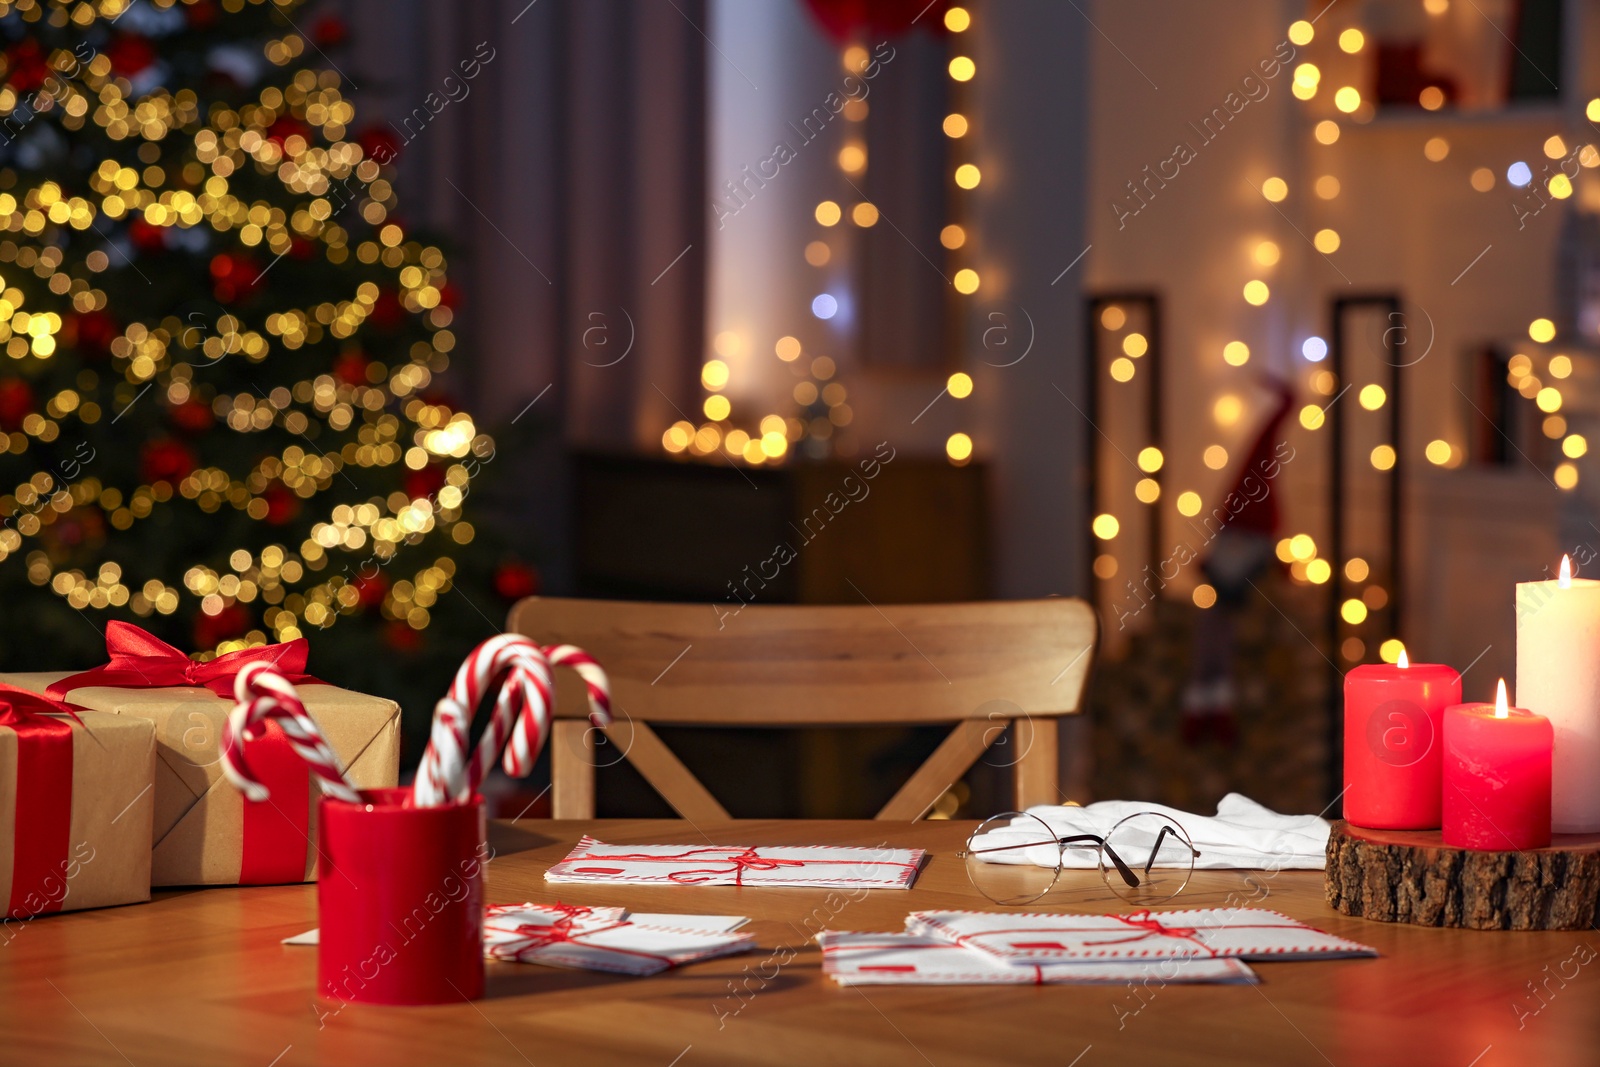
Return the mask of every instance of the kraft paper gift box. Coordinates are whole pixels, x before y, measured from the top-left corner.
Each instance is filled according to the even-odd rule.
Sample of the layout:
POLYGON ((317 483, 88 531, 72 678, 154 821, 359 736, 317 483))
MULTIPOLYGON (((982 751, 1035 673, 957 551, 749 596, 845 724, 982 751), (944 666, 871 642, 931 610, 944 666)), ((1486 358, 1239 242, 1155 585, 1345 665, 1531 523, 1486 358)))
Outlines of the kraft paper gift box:
POLYGON ((242 650, 200 664, 131 624, 113 621, 106 628, 112 663, 93 672, 0 674, 0 681, 39 693, 67 678, 72 684, 55 688, 69 703, 101 712, 146 720, 154 727, 156 755, 150 879, 152 886, 210 884, 277 884, 315 880, 316 810, 320 792, 305 764, 289 747, 276 723, 267 724, 267 738, 251 741, 251 764, 272 791, 267 801, 249 802, 224 777, 220 755, 221 726, 233 705, 232 680, 245 663, 264 658, 277 663, 296 685, 305 705, 345 767, 350 781, 359 790, 397 785, 400 738, 399 706, 394 702, 306 679, 304 640, 242 650))
POLYGON ((0 949, 24 928, 19 922, 44 913, 149 901, 155 750, 154 725, 147 720, 93 711, 61 714, 61 707, 32 694, 0 691, 0 901, 6 904, 0 919, 0 949))

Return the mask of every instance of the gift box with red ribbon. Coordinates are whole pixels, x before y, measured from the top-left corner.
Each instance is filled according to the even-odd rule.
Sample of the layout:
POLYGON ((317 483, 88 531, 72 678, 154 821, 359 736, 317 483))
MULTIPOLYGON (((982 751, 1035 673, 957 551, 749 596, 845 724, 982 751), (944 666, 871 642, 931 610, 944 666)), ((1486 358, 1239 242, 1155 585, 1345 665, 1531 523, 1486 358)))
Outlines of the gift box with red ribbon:
POLYGON ((304 639, 244 649, 201 663, 134 625, 113 620, 107 624, 108 664, 79 674, 50 673, 0 674, 0 682, 67 700, 74 706, 147 721, 155 730, 156 756, 150 885, 293 883, 315 879, 317 786, 275 722, 267 724, 267 736, 251 743, 251 764, 270 789, 270 799, 254 803, 230 786, 223 775, 219 747, 223 722, 233 704, 233 683, 239 671, 251 661, 273 662, 297 687, 307 707, 359 790, 397 785, 400 736, 399 707, 395 702, 330 686, 305 673, 308 645, 304 639))
POLYGON ((145 901, 150 898, 150 850, 155 760, 154 725, 147 720, 91 711, 74 712, 63 703, 0 684, 0 901, 6 908, 0 919, 0 947, 22 932, 19 922, 47 913, 145 901))

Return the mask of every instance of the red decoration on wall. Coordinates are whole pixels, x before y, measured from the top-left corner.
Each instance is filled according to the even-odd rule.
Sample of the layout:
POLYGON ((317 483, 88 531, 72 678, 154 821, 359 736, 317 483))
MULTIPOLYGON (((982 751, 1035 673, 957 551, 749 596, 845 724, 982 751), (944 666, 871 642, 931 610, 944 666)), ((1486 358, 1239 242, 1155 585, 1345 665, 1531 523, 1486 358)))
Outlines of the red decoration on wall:
POLYGON ((496 592, 504 599, 511 601, 538 594, 540 586, 539 575, 535 569, 517 560, 510 560, 500 565, 494 573, 493 582, 496 592))
POLYGON ((149 67, 157 59, 157 53, 149 41, 142 37, 134 35, 120 35, 106 48, 105 53, 110 61, 114 74, 125 77, 135 75, 149 67))
POLYGON ((41 88, 50 75, 50 71, 39 43, 34 38, 27 38, 11 49, 6 50, 5 57, 7 72, 6 81, 11 88, 20 93, 29 92, 41 88))
POLYGON ((141 474, 143 481, 150 483, 161 481, 176 483, 193 471, 196 461, 193 452, 187 445, 169 438, 147 442, 141 450, 141 474))
POLYGON ((893 35, 905 32, 914 26, 936 32, 943 32, 943 14, 948 4, 945 0, 886 0, 806 0, 807 5, 820 25, 834 40, 843 43, 865 31, 875 34, 893 35))
POLYGON ((284 525, 297 517, 301 509, 300 499, 292 492, 280 483, 274 482, 261 494, 267 505, 267 512, 264 520, 273 525, 284 525))

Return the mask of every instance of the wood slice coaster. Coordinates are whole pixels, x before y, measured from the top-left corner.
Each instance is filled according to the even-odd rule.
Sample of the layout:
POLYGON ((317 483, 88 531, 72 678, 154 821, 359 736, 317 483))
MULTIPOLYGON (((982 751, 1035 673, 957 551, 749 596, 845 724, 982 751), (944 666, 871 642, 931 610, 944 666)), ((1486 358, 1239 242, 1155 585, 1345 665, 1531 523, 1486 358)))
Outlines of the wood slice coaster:
POLYGON ((1342 913, 1380 921, 1478 929, 1549 930, 1588 928, 1594 923, 1600 903, 1600 835, 1555 835, 1551 847, 1526 851, 1475 851, 1445 846, 1441 831, 1402 831, 1352 827, 1341 821, 1333 824, 1327 848, 1325 891, 1327 902, 1342 913))

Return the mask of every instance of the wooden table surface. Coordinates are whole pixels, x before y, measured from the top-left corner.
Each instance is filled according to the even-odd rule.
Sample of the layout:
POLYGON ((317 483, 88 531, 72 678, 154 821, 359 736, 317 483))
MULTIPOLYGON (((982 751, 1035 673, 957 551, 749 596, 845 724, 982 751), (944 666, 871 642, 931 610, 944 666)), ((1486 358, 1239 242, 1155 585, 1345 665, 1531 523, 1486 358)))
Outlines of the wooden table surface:
MULTIPOLYGON (((1600 935, 1595 932, 1505 933, 1392 926, 1337 915, 1323 901, 1320 872, 1201 872, 1173 906, 1257 903, 1378 948, 1381 959, 1258 964, 1259 986, 836 987, 823 977, 805 922, 841 930, 898 931, 910 909, 985 907, 955 856, 972 824, 737 821, 718 825, 638 820, 494 823, 487 889, 489 903, 557 900, 541 876, 585 831, 612 843, 816 844, 924 846, 933 856, 910 892, 874 891, 829 915, 824 890, 666 887, 567 888, 561 900, 639 910, 750 915, 760 950, 642 979, 518 964, 490 963, 486 998, 473 1003, 401 1008, 322 1003, 314 994, 316 949, 281 946, 279 940, 317 924, 315 886, 160 891, 149 904, 51 916, 4 929, 0 946, 0 1064, 239 1064, 280 1067, 314 1064, 613 1064, 690 1067, 706 1064, 1038 1064, 1059 1067, 1160 1064, 1437 1064, 1455 1067, 1600 1063, 1600 935)), ((1039 910, 1126 911, 1092 872, 1068 872, 1039 910)))

